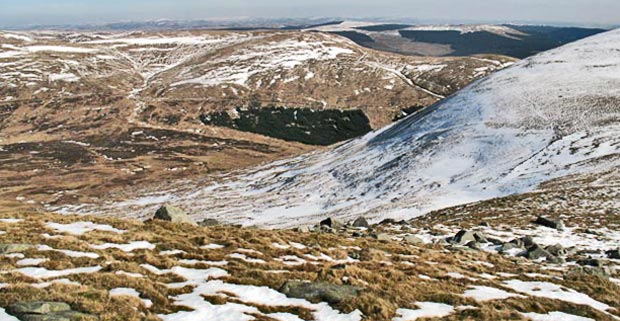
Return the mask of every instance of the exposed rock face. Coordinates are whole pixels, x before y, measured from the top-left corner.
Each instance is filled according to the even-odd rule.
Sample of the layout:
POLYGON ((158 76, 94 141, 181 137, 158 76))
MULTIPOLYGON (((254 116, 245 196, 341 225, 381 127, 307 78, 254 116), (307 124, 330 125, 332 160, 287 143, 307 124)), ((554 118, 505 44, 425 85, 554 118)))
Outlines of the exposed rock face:
POLYGON ((320 283, 297 281, 288 281, 281 287, 280 291, 290 297, 307 299, 312 302, 323 301, 334 304, 354 298, 358 295, 360 289, 356 287, 345 285, 338 285, 327 283, 320 283))
POLYGON ((154 216, 154 219, 169 221, 173 223, 182 223, 194 225, 197 225, 195 221, 181 209, 174 206, 168 205, 164 205, 157 210, 154 216))

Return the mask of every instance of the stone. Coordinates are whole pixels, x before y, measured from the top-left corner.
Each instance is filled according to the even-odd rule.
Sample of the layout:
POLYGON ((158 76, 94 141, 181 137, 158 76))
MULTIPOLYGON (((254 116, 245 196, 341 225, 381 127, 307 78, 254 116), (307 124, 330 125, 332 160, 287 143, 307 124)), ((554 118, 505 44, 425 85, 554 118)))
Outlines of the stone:
POLYGON ((329 227, 333 229, 338 229, 344 226, 344 224, 343 222, 339 220, 334 218, 329 217, 322 221, 321 221, 319 225, 321 226, 325 226, 329 227))
POLYGON ((97 316, 70 310, 72 309, 68 304, 61 302, 36 301, 34 302, 19 302, 9 306, 6 310, 7 313, 15 316, 22 321, 96 321, 100 319, 97 316))
POLYGON ((164 205, 157 210, 153 218, 156 219, 167 221, 174 223, 184 223, 192 225, 197 225, 195 221, 181 209, 170 205, 164 205))
POLYGON ((303 299, 313 302, 326 302, 330 304, 337 304, 341 302, 353 299, 357 297, 361 289, 348 285, 339 285, 323 282, 287 281, 279 290, 288 297, 303 299))
POLYGON ((359 227, 366 228, 370 228, 370 225, 367 220, 363 217, 358 217, 352 224, 353 227, 359 227))
POLYGON ((474 241, 471 241, 466 244, 466 245, 468 248, 476 250, 481 250, 480 244, 478 242, 474 241))
POLYGON ((549 246, 548 246, 544 249, 553 255, 556 256, 564 256, 568 253, 567 252, 562 245, 558 244, 553 245, 549 246))
POLYGON ((600 260, 591 258, 586 258, 578 260, 577 261, 576 263, 582 266, 601 267, 603 266, 602 262, 600 260))
POLYGON ((203 227, 207 227, 218 226, 222 224, 218 221, 219 220, 209 218, 208 218, 198 223, 199 226, 203 227))
POLYGON ((565 226, 562 220, 556 220, 550 219, 540 216, 538 216, 535 222, 536 224, 552 228, 559 230, 564 230, 565 226))
POLYGON ((483 233, 479 232, 474 232, 473 235, 477 242, 482 243, 488 243, 486 236, 483 233))
POLYGON ((557 258, 540 246, 536 244, 535 244, 527 248, 527 253, 526 251, 525 257, 531 260, 537 260, 543 258, 550 262, 554 262, 557 261, 557 258))
POLYGON ((420 238, 414 235, 408 235, 404 237, 404 241, 410 244, 417 245, 421 245, 425 244, 423 240, 420 238))
POLYGON ((0 244, 0 254, 3 254, 18 253, 26 251, 30 249, 35 248, 35 246, 31 244, 0 244))
POLYGON ((22 302, 16 303, 8 307, 7 310, 8 313, 13 315, 30 314, 47 314, 57 312, 70 311, 71 307, 67 304, 62 302, 56 302, 36 301, 34 302, 22 302))
POLYGON ((475 236, 474 233, 465 230, 461 230, 453 237, 452 241, 459 244, 464 244, 468 243, 472 241, 477 241, 475 236))
POLYGON ((613 259, 620 259, 620 249, 616 249, 614 250, 610 250, 605 252, 608 258, 613 259))
POLYGON ((527 248, 531 247, 535 245, 537 245, 531 236, 527 236, 520 238, 520 239, 522 246, 527 248))
POLYGON ((20 316, 21 321, 96 321, 100 319, 95 316, 88 314, 78 312, 74 311, 65 311, 67 312, 62 312, 50 314, 27 314, 20 316))
POLYGON ((397 224, 396 220, 388 218, 383 220, 378 224, 381 225, 395 225, 397 224))

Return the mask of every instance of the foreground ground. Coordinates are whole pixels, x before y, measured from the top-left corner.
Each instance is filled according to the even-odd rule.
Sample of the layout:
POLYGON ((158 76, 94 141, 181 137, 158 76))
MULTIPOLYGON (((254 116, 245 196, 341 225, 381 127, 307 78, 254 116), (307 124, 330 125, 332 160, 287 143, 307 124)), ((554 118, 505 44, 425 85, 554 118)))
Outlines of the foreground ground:
MULTIPOLYGON (((385 222, 370 228, 326 226, 303 231, 289 230, 263 230, 230 226, 202 227, 158 221, 145 222, 94 217, 41 214, 4 214, 0 224, 0 271, 0 306, 12 312, 16 304, 37 301, 64 302, 86 319, 125 320, 386 320, 400 321, 434 317, 445 320, 616 320, 620 315, 619 284, 620 260, 605 257, 604 252, 620 245, 620 233, 596 227, 587 232, 578 222, 564 221, 568 229, 561 231, 532 224, 529 217, 510 226, 465 224, 469 230, 483 232, 488 240, 465 244, 465 240, 448 242, 461 227, 448 221, 437 222, 431 227, 421 220, 408 222, 385 222), (563 246, 558 261, 550 262, 549 258, 527 259, 518 251, 501 251, 502 243, 530 234, 541 247, 561 242, 563 246), (598 266, 582 261, 584 257, 596 258, 598 266)), ((13 320, 0 309, 0 320, 13 320)))

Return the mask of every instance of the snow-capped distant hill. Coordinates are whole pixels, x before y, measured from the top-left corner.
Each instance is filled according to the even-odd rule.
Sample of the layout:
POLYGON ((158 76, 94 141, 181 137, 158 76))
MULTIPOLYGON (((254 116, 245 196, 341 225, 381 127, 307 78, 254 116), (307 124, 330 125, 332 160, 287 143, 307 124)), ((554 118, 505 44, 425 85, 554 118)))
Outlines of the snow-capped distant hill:
POLYGON ((413 115, 394 125, 329 150, 271 164, 202 188, 193 186, 178 190, 170 190, 120 204, 109 204, 115 208, 169 202, 181 204, 199 217, 215 217, 228 221, 279 227, 303 224, 330 215, 347 218, 363 214, 374 219, 414 217, 443 207, 533 190, 540 184, 554 178, 579 173, 596 173, 619 165, 620 139, 620 29, 580 41, 520 62, 514 66, 475 83, 448 99, 413 115))
POLYGON ((437 56, 453 56, 494 53, 519 58, 525 58, 540 52, 552 49, 571 42, 606 31, 603 29, 525 25, 500 25, 478 24, 443 25, 412 25, 396 23, 387 23, 347 21, 336 24, 330 24, 312 27, 310 29, 338 34, 348 38, 363 46, 375 49, 410 55, 437 56))

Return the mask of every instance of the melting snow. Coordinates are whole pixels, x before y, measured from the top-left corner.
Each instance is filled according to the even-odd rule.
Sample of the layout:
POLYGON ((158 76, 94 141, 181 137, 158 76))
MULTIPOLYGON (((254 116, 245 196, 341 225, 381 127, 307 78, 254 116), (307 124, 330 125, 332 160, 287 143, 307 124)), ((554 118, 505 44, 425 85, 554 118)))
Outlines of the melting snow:
POLYGON ((580 293, 571 289, 568 289, 553 283, 535 281, 529 282, 518 280, 509 280, 504 282, 506 286, 516 291, 530 295, 535 296, 548 298, 579 304, 587 305, 597 310, 605 312, 610 308, 610 306, 595 300, 585 294, 580 293))
POLYGON ((415 320, 419 318, 430 318, 435 317, 439 318, 447 316, 454 312, 454 308, 453 306, 441 303, 429 302, 417 302, 416 304, 419 308, 418 310, 404 309, 397 309, 396 313, 401 316, 391 319, 394 321, 411 321, 415 320))
POLYGON ((144 249, 153 250, 157 246, 147 241, 135 241, 130 243, 124 244, 110 243, 106 243, 98 245, 90 245, 93 249, 103 250, 113 248, 121 250, 125 252, 131 252, 135 250, 144 249))
POLYGON ((518 297, 523 298, 524 296, 518 294, 512 293, 507 292, 503 290, 491 287, 483 286, 473 286, 469 288, 471 289, 466 290, 463 295, 474 299, 478 301, 500 300, 512 297, 518 297))
POLYGON ((20 273, 33 278, 44 279, 60 277, 75 274, 93 273, 97 272, 101 270, 101 266, 95 266, 91 267, 75 268, 63 270, 49 270, 45 268, 33 267, 27 267, 14 270, 12 271, 20 273))
POLYGON ((57 231, 69 233, 75 235, 81 235, 95 230, 112 232, 119 233, 124 233, 125 231, 117 229, 109 225, 97 224, 90 222, 79 222, 67 224, 63 224, 51 222, 46 223, 46 227, 57 230, 57 231))
POLYGON ((549 312, 548 314, 528 313, 522 313, 525 317, 529 318, 533 321, 595 321, 594 319, 578 316, 561 312, 549 312))

